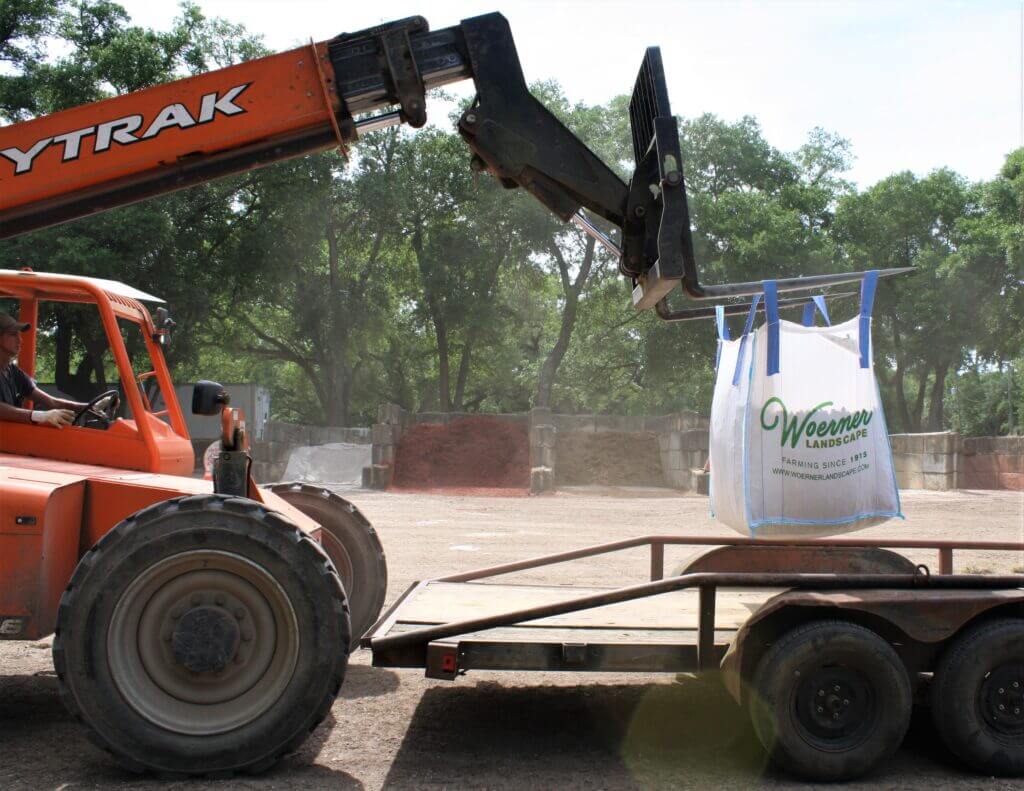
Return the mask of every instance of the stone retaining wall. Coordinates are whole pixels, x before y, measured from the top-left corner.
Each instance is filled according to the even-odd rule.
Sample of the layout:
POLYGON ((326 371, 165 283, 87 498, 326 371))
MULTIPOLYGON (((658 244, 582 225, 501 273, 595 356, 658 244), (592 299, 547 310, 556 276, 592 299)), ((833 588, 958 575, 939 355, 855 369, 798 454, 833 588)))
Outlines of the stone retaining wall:
POLYGON ((277 482, 283 477, 291 451, 298 447, 323 445, 333 443, 371 444, 371 429, 363 427, 329 427, 294 424, 277 421, 267 421, 265 429, 264 440, 253 443, 252 451, 253 463, 252 472, 257 483, 277 482))
MULTIPOLYGON (((527 413, 488 415, 495 418, 528 424, 530 445, 531 492, 540 493, 553 491, 557 461, 555 451, 556 439, 558 432, 649 432, 657 434, 666 486, 688 491, 699 491, 704 485, 700 471, 706 462, 708 450, 708 419, 693 412, 683 412, 662 416, 571 415, 553 413, 549 408, 536 408, 527 413)), ((392 403, 379 407, 378 423, 372 427, 372 466, 364 468, 363 485, 372 488, 384 489, 390 484, 397 447, 405 428, 420 423, 446 424, 477 413, 411 413, 392 403)))
POLYGON ((961 473, 961 488, 967 488, 1024 491, 1024 437, 1012 437, 965 438, 962 440, 961 473))
POLYGON ((898 487, 904 489, 948 490, 960 488, 960 461, 961 439, 958 434, 950 432, 924 434, 899 434, 889 435, 898 487))
MULTIPOLYGON (((679 490, 707 493, 707 475, 701 472, 708 456, 709 436, 708 419, 692 411, 658 416, 572 415, 552 413, 548 408, 536 408, 527 413, 491 415, 496 418, 526 424, 529 428, 531 488, 536 494, 554 490, 557 432, 649 432, 657 434, 665 485, 679 490)), ((925 434, 895 434, 890 436, 898 488, 935 490, 968 489, 998 489, 1024 491, 1024 437, 963 438, 953 432, 925 434)), ((396 449, 404 428, 420 423, 446 424, 478 413, 409 413, 397 405, 381 405, 378 422, 371 428, 319 427, 267 421, 265 439, 253 444, 253 475, 259 483, 277 481, 284 475, 290 453, 297 447, 340 442, 372 445, 372 465, 363 470, 363 486, 385 489, 390 482, 396 449)), ((198 465, 206 446, 196 447, 198 465)))

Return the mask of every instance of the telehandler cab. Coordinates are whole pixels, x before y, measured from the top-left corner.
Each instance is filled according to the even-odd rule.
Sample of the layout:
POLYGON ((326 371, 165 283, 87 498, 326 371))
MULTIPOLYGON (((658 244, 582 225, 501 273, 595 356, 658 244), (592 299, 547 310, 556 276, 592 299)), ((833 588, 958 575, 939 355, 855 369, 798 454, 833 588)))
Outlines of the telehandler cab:
MULTIPOLYGON (((222 409, 222 445, 211 483, 189 478, 193 451, 159 346, 168 326, 141 306, 151 298, 117 282, 11 270, 0 274, 0 294, 18 301, 18 318, 33 325, 18 362, 33 373, 40 306, 55 300, 96 306, 120 377, 119 396, 128 415, 83 410, 70 429, 0 423, 0 639, 36 639, 55 632, 53 653, 64 701, 100 744, 130 769, 172 774, 219 774, 261 770, 298 745, 326 714, 341 685, 349 649, 375 619, 383 603, 386 573, 383 554, 372 528, 353 506, 327 491, 287 484, 261 490, 250 479, 244 421, 213 383, 199 383, 192 405, 202 414, 222 409), (139 331, 152 364, 135 369, 118 322, 139 331)), ((677 124, 669 105, 660 54, 648 49, 629 106, 636 168, 628 185, 529 93, 507 21, 490 13, 435 32, 419 16, 0 128, 0 240, 274 162, 356 143, 362 133, 401 123, 423 126, 427 89, 472 78, 478 95, 457 122, 475 170, 492 174, 505 188, 523 187, 563 221, 573 221, 615 252, 636 306, 671 322, 748 311, 741 300, 761 292, 761 282, 710 285, 700 280, 694 256, 677 124), (670 309, 667 296, 679 284, 689 300, 681 309, 670 309), (616 242, 584 215, 584 209, 619 231, 616 242)), ((778 279, 778 291, 799 292, 859 281, 863 272, 778 279)))
POLYGON ((327 712, 343 679, 347 652, 378 615, 385 598, 387 573, 383 550, 372 527, 355 506, 330 491, 299 483, 258 488, 249 475, 244 415, 228 406, 223 389, 211 381, 197 383, 192 406, 204 414, 222 413, 222 449, 213 484, 191 476, 196 458, 162 351, 171 323, 163 307, 156 323, 142 302, 161 301, 120 282, 0 269, 0 304, 32 325, 24 336, 17 364, 31 376, 36 370, 40 318, 65 305, 90 312, 104 329, 120 388, 96 395, 65 430, 32 423, 0 422, 0 638, 34 640, 56 633, 53 652, 62 695, 69 708, 126 767, 173 773, 263 768, 302 741, 327 712), (91 405, 109 393, 116 397, 105 412, 91 405))

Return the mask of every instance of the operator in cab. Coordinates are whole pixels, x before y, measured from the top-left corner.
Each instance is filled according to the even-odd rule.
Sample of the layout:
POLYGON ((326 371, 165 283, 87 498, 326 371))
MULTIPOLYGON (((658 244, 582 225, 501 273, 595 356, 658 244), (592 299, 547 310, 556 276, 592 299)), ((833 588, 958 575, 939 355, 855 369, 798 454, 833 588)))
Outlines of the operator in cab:
MULTIPOLYGON (((30 324, 18 321, 9 315, 0 312, 0 421, 43 424, 58 428, 71 425, 76 411, 84 408, 86 404, 55 398, 39 389, 34 380, 13 363, 20 350, 22 333, 30 329, 30 324), (34 405, 45 407, 40 409, 26 409, 21 406, 26 399, 31 399, 34 405)), ((101 408, 105 405, 96 404, 101 408)))

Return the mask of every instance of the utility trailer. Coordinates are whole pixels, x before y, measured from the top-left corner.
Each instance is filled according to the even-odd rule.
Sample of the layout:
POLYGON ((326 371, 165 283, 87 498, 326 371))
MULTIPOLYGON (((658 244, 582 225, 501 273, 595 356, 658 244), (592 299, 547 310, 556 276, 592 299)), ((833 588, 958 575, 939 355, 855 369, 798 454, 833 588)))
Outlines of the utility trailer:
POLYGON ((1024 576, 953 575, 954 550, 1024 552, 1023 543, 961 541, 832 539, 811 541, 656 535, 630 539, 414 583, 362 638, 361 645, 372 650, 374 667, 424 668, 428 677, 451 680, 471 670, 719 674, 736 703, 749 711, 757 735, 777 765, 810 780, 845 780, 867 772, 900 746, 915 702, 930 703, 942 742, 969 765, 986 774, 1018 775, 1024 772, 1024 576), (618 588, 496 583, 493 577, 646 546, 650 551, 650 582, 618 588), (675 576, 664 576, 666 546, 704 549, 675 576), (937 570, 915 563, 893 549, 937 551, 937 570))

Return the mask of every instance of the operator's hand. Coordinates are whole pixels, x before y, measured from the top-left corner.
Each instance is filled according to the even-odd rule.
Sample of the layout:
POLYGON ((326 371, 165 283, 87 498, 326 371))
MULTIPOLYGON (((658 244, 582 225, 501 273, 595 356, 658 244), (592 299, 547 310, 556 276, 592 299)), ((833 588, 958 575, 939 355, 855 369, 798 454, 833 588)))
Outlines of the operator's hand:
POLYGON ((97 411, 101 412, 105 412, 113 401, 115 397, 114 395, 109 395, 97 401, 93 408, 97 411))
POLYGON ((74 411, 63 409, 54 409, 50 410, 34 410, 32 418, 33 423, 45 424, 59 429, 72 424, 74 417, 74 411))

